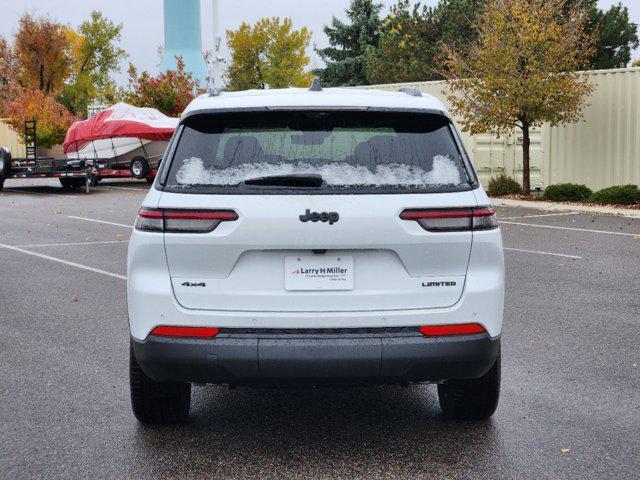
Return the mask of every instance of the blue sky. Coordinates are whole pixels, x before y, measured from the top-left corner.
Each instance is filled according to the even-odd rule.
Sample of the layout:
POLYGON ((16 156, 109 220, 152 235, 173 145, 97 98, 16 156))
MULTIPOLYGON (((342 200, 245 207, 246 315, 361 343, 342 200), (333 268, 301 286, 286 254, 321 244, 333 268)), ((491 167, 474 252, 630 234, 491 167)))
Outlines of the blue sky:
MULTIPOLYGON (((17 20, 25 12, 48 15, 57 20, 75 27, 88 17, 91 11, 97 9, 116 22, 123 24, 122 45, 129 55, 129 60, 140 69, 156 71, 159 63, 158 48, 163 42, 163 27, 162 0, 0 0, 0 10, 2 17, 0 24, 0 35, 7 37, 13 34, 17 20)), ((330 21, 332 16, 344 17, 344 11, 350 0, 219 0, 220 22, 220 31, 236 28, 242 21, 253 22, 262 17, 271 16, 287 16, 292 18, 295 26, 306 26, 314 33, 312 42, 321 47, 326 45, 326 39, 322 31, 322 26, 330 21)), ((210 13, 210 0, 203 0, 203 41, 205 48, 210 48, 213 42, 209 19, 210 13)), ((629 7, 633 21, 640 24, 640 0, 625 0, 621 2, 629 7)), ((126 81, 126 61, 121 72, 116 77, 120 84, 126 81)), ((601 8, 607 8, 618 0, 600 0, 601 8)), ((312 67, 321 65, 317 57, 311 54, 312 67)), ((388 5, 396 2, 387 0, 381 3, 388 5)), ((437 0, 429 0, 423 3, 434 4, 437 0)))

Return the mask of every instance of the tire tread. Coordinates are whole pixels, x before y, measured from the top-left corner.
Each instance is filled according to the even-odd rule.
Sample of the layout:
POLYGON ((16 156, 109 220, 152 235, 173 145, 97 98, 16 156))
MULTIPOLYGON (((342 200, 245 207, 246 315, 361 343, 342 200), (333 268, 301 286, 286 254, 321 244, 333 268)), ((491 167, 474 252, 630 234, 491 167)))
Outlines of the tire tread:
POLYGON ((142 370, 137 361, 132 347, 130 347, 130 382, 131 402, 134 415, 141 423, 150 424, 171 424, 183 422, 188 418, 191 395, 191 384, 179 382, 157 382, 148 377, 142 370))
POLYGON ((500 391, 501 369, 501 354, 498 354, 496 361, 490 370, 483 376, 476 379, 454 380, 438 385, 438 396, 443 415, 448 418, 460 420, 483 420, 492 416, 497 408, 500 391))

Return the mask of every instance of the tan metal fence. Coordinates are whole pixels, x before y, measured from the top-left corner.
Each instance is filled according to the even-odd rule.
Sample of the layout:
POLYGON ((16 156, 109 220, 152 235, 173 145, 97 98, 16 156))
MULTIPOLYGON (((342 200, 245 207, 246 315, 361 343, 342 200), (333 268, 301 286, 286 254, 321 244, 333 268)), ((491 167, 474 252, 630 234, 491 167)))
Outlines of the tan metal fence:
MULTIPOLYGON (((597 88, 589 101, 583 121, 560 127, 545 126, 532 133, 531 158, 531 173, 532 187, 545 187, 551 184, 566 182, 582 183, 597 189, 617 184, 640 183, 640 68, 631 68, 586 72, 597 88)), ((499 137, 488 135, 471 136, 463 133, 464 141, 483 184, 493 176, 503 173, 521 180, 522 168, 522 137, 517 131, 513 134, 499 137)), ((411 86, 441 99, 446 104, 446 82, 418 82, 413 83, 377 85, 372 88, 395 91, 404 86, 411 86)))
POLYGON ((25 147, 20 141, 18 137, 1 118, 0 121, 0 147, 6 147, 10 149, 13 157, 24 157, 26 153, 25 152, 25 147))

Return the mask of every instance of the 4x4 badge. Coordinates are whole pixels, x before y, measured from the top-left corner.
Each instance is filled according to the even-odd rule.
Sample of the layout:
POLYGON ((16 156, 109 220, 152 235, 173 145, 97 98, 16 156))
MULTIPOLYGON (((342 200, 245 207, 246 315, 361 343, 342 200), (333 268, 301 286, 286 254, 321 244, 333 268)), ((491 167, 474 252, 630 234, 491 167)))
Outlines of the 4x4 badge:
POLYGON ((336 212, 310 212, 310 209, 306 209, 305 214, 299 216, 300 221, 305 222, 311 221, 315 223, 319 221, 327 223, 328 221, 330 225, 339 221, 339 214, 336 212))

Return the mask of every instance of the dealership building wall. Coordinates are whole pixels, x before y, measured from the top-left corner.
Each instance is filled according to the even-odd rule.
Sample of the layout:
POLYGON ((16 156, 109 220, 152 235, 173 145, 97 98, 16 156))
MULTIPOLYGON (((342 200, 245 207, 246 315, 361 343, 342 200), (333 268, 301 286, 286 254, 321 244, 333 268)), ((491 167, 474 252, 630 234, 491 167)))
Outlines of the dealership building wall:
MULTIPOLYGON (((546 125, 532 132, 531 161, 531 173, 532 187, 543 188, 551 184, 565 182, 582 183, 594 189, 598 189, 617 184, 640 183, 640 68, 631 68, 586 72, 597 88, 589 99, 583 120, 577 123, 553 128, 546 125)), ((522 136, 520 131, 501 136, 463 134, 464 143, 484 185, 492 177, 503 173, 521 180, 522 170, 522 136)), ((405 86, 410 86, 437 97, 446 104, 446 81, 378 85, 364 88, 376 88, 393 91, 405 86)))

